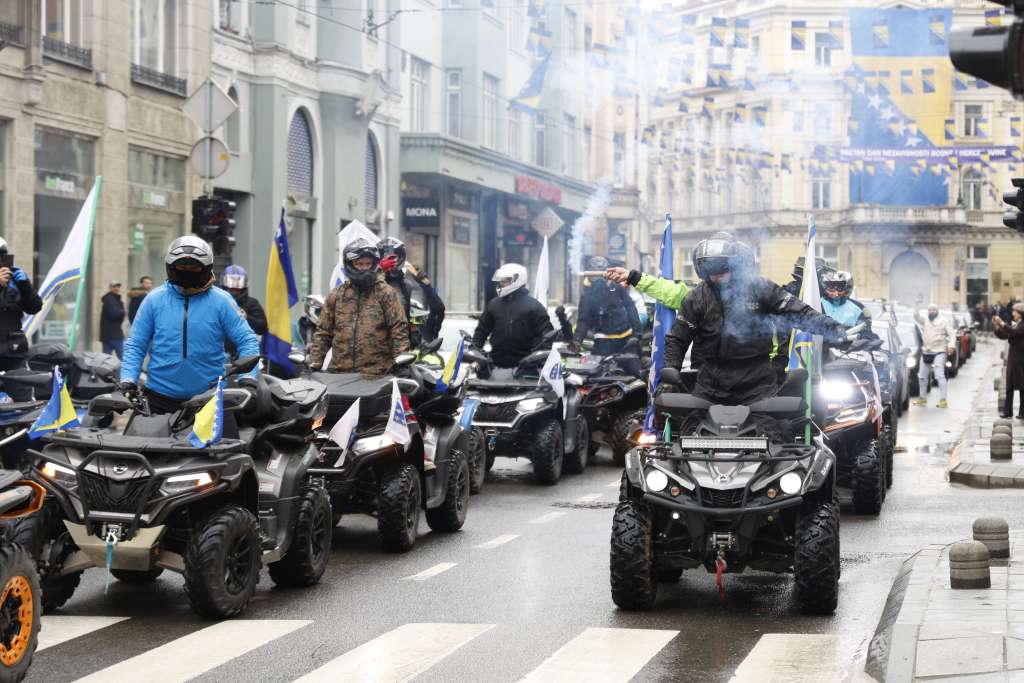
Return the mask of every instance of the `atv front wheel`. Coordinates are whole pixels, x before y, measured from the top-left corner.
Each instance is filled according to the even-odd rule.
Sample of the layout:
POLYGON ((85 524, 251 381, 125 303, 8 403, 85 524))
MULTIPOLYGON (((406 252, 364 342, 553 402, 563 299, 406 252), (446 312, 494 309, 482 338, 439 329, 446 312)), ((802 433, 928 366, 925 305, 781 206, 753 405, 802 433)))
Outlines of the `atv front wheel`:
POLYGON ((249 510, 237 505, 226 505, 196 525, 187 547, 184 565, 185 591, 194 610, 203 617, 220 619, 234 617, 245 609, 252 597, 259 579, 261 556, 259 526, 256 516, 249 510))
POLYGON ((455 454, 452 460, 447 464, 446 479, 446 495, 444 500, 438 508, 426 510, 425 515, 427 523, 432 531, 441 532, 455 532, 462 528, 465 522, 470 493, 470 473, 468 464, 465 457, 460 454, 455 454))
POLYGON ((38 575, 32 558, 28 551, 17 545, 5 543, 0 549, 0 645, 0 681, 23 681, 37 647, 41 613, 40 589, 38 575))
POLYGON ((878 515, 881 511, 885 489, 885 479, 884 466, 879 450, 878 440, 872 439, 863 442, 854 451, 854 466, 852 480, 853 505, 856 512, 862 514, 878 515))
POLYGON ((583 415, 577 417, 574 446, 573 450, 566 454, 563 459, 563 468, 565 472, 576 474, 581 473, 585 470, 588 462, 590 443, 590 427, 583 415))
POLYGON ((470 490, 471 494, 477 494, 482 490, 489 467, 487 465, 487 454, 484 435, 479 429, 472 429, 460 438, 460 442, 464 443, 470 471, 470 490))
POLYGON ((528 451, 532 462, 535 479, 541 484, 554 485, 559 481, 561 475, 564 447, 562 426, 558 420, 552 419, 538 425, 536 430, 529 436, 528 451))
POLYGON ((39 583, 41 591, 41 605, 44 613, 49 613, 59 608, 71 598, 80 583, 82 571, 61 575, 57 573, 67 558, 77 550, 69 533, 58 520, 58 509, 52 504, 44 503, 43 507, 35 513, 10 520, 7 524, 7 539, 25 549, 36 562, 39 569, 39 583))
POLYGON ((618 607, 628 610, 648 610, 653 606, 657 592, 657 584, 652 570, 653 556, 652 522, 650 509, 647 505, 633 501, 626 501, 618 505, 614 513, 611 539, 610 568, 612 599, 618 607))
POLYGON ((111 574, 121 582, 136 584, 146 584, 151 583, 157 579, 165 570, 161 567, 154 567, 148 570, 136 570, 110 569, 111 574))
POLYGON ((378 499, 378 529, 384 549, 390 552, 406 552, 412 548, 417 538, 421 506, 421 485, 419 473, 414 466, 406 464, 382 477, 378 499))
POLYGON ((625 463, 625 456, 632 446, 631 438, 637 423, 635 412, 621 412, 615 416, 612 424, 611 437, 612 456, 613 464, 618 467, 623 467, 625 463))
POLYGON ((310 486, 305 489, 299 508, 291 545, 286 553, 280 560, 269 565, 268 569, 270 576, 274 583, 281 586, 302 587, 318 583, 326 568, 329 559, 333 535, 333 518, 330 497, 322 487, 310 486))
POLYGON ((839 510, 833 502, 810 504, 803 509, 797 523, 796 544, 794 560, 794 585, 795 601, 802 612, 813 614, 830 614, 835 611, 838 599, 839 565, 838 561, 839 545, 839 510))

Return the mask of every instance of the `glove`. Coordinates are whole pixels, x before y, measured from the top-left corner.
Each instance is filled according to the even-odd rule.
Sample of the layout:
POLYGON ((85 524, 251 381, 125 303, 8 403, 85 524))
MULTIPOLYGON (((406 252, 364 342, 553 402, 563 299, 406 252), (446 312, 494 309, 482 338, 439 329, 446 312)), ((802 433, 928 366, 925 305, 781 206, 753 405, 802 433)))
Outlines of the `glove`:
POLYGON ((631 270, 627 278, 627 283, 631 286, 636 287, 640 281, 642 273, 636 270, 631 270))
POLYGON ((16 282, 29 282, 29 277, 25 272, 19 268, 15 267, 13 270, 13 280, 16 282))
POLYGON ((139 389, 136 383, 131 381, 124 381, 120 383, 119 388, 121 392, 128 400, 133 401, 139 397, 139 389))
POLYGON ((841 328, 830 330, 827 340, 831 345, 839 347, 848 346, 851 342, 847 336, 845 329, 841 328))
POLYGON ((384 273, 389 273, 394 268, 397 263, 397 255, 391 254, 386 257, 380 261, 380 267, 384 273))

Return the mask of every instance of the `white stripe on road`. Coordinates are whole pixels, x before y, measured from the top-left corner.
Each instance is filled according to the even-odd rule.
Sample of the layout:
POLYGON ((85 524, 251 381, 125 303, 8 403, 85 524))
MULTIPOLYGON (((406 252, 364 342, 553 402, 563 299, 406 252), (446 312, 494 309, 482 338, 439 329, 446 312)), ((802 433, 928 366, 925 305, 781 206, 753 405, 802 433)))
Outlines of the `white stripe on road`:
POLYGON ((491 540, 476 546, 477 549, 492 549, 509 542, 519 537, 519 534, 504 534, 506 535, 501 535, 491 540))
POLYGON ((313 622, 302 620, 231 620, 221 622, 181 637, 166 644, 123 661, 81 679, 77 682, 104 683, 111 681, 145 681, 149 683, 176 683, 189 680, 313 622))
POLYGON ((575 502, 580 503, 593 502, 602 497, 602 493, 591 493, 577 498, 575 502))
POLYGON ((555 511, 546 514, 534 519, 530 520, 529 523, 534 524, 543 524, 551 521, 567 514, 565 511, 555 511))
POLYGON ((840 651, 838 638, 832 635, 820 634, 764 634, 737 669, 729 683, 761 683, 765 681, 784 681, 788 683, 816 683, 820 681, 835 681, 844 679, 845 659, 840 651))
POLYGON ((606 485, 607 488, 619 488, 621 485, 621 479, 618 479, 606 485))
POLYGON ((426 671, 467 643, 492 628, 494 624, 418 623, 409 623, 386 633, 338 657, 294 682, 305 683, 347 681, 372 681, 376 683, 398 683, 409 680, 426 671))
POLYGON ((417 574, 406 577, 402 580, 424 581, 448 570, 456 566, 458 563, 439 563, 417 574))
POLYGON ((628 629, 620 628, 587 628, 584 632, 572 639, 523 679, 523 683, 560 683, 570 680, 586 681, 590 683, 625 683, 630 680, 670 641, 680 632, 675 630, 628 629))
POLYGON ((42 616, 37 651, 41 651, 79 637, 104 628, 128 619, 127 617, 77 616, 42 616))

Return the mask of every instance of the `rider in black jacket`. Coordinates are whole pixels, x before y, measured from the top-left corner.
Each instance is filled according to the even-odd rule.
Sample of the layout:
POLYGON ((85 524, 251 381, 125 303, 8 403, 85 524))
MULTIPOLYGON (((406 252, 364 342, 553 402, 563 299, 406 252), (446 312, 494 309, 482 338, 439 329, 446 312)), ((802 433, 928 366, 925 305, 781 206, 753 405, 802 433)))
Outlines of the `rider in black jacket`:
POLYGON ((473 336, 473 345, 482 349, 489 337, 492 349, 490 356, 495 366, 499 368, 513 368, 540 345, 543 339, 554 330, 545 307, 530 295, 525 287, 527 275, 526 269, 518 264, 506 264, 496 271, 493 278, 498 295, 489 302, 479 320, 473 336))
POLYGON ((680 368, 688 347, 693 344, 695 353, 704 358, 693 393, 697 396, 717 403, 746 404, 774 394, 777 389, 777 377, 769 359, 777 320, 782 319, 790 325, 825 336, 827 340, 837 343, 845 342, 845 329, 835 321, 817 312, 772 282, 756 275, 752 249, 731 237, 717 236, 699 243, 693 254, 694 268, 702 282, 690 292, 678 311, 676 321, 666 339, 665 367, 680 368))
MULTIPOLYGON (((268 324, 266 314, 258 300, 248 295, 247 278, 247 272, 239 265, 228 265, 221 277, 221 287, 231 294, 253 332, 260 337, 268 331, 268 324)), ((236 350, 230 340, 225 340, 225 349, 233 358, 236 354, 236 350)))
MULTIPOLYGON (((602 278, 585 278, 581 295, 578 322, 575 334, 576 344, 582 343, 589 333, 593 333, 595 338, 593 350, 595 355, 606 356, 621 353, 626 343, 634 335, 639 336, 642 332, 638 313, 625 287, 602 278)), ((604 257, 592 257, 588 269, 604 271, 609 265, 604 257)))
MULTIPOLYGON (((17 266, 10 268, 0 266, 0 370, 25 369, 28 341, 22 329, 22 319, 25 314, 36 314, 42 310, 42 302, 27 274, 17 266)), ((30 387, 12 384, 4 389, 15 401, 32 401, 32 391, 30 387)), ((8 257, 8 243, 0 237, 0 257, 8 257)))
POLYGON ((381 268, 384 272, 386 282, 396 290, 403 305, 407 320, 412 320, 411 305, 414 294, 406 279, 406 267, 408 266, 409 273, 418 284, 421 303, 428 312, 426 320, 422 325, 410 325, 410 346, 416 349, 421 343, 432 341, 439 335, 445 315, 445 306, 426 274, 407 263, 407 252, 403 242, 394 237, 385 237, 378 246, 381 254, 381 268))

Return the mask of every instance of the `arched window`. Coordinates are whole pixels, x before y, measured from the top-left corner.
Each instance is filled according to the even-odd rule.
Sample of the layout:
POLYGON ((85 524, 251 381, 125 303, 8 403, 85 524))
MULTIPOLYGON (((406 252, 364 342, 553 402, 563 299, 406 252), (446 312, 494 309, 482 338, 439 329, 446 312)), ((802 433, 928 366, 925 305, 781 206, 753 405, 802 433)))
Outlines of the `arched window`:
POLYGON ((288 139, 287 165, 288 177, 288 191, 308 196, 313 194, 313 148, 309 122, 304 111, 298 110, 294 115, 289 128, 288 139))
POLYGON ((982 209, 982 192, 984 181, 982 174, 978 170, 971 169, 964 174, 962 186, 963 198, 965 208, 969 210, 978 210, 982 209))
MULTIPOLYGON (((240 106, 227 118, 225 125, 225 141, 229 150, 236 153, 240 151, 240 106)), ((237 91, 233 86, 228 91, 228 95, 236 105, 240 105, 237 91)))
POLYGON ((365 205, 368 212, 378 209, 379 201, 379 188, 378 184, 379 172, 377 147, 375 137, 373 133, 369 132, 367 138, 365 161, 365 205))

